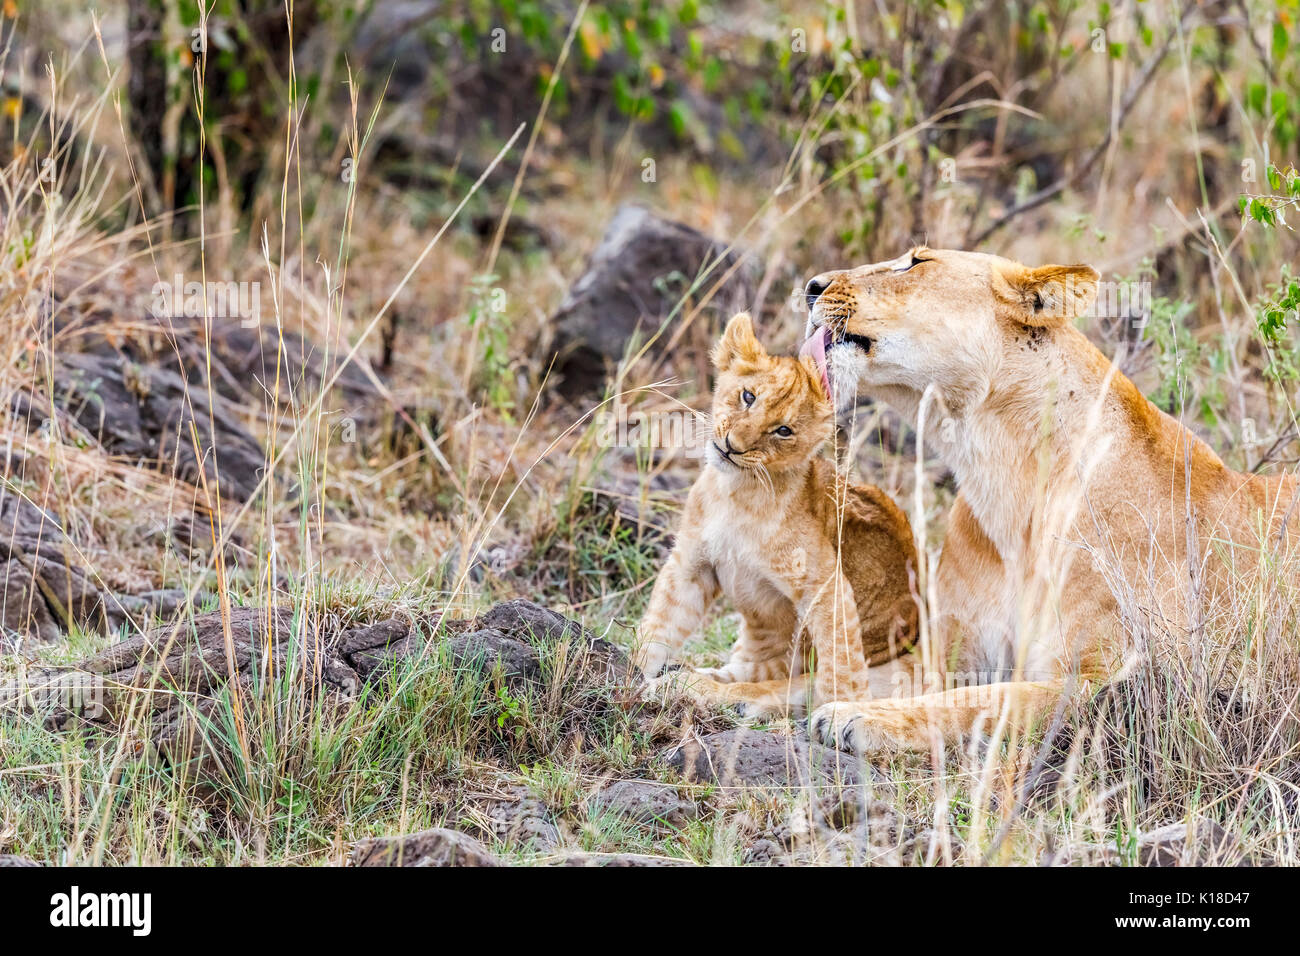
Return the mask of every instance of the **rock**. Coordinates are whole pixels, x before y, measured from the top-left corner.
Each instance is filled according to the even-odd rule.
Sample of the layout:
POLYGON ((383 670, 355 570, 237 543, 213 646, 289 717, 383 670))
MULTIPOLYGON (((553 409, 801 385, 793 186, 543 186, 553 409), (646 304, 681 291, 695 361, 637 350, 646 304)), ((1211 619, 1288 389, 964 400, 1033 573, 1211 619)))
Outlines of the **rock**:
POLYGON ((560 832, 552 820, 550 812, 543 802, 530 794, 526 787, 507 787, 503 793, 474 795, 468 798, 461 816, 460 825, 477 833, 486 839, 491 839, 507 845, 543 851, 554 849, 562 842, 560 832))
POLYGON ((579 851, 562 856, 554 865, 569 867, 669 867, 691 866, 696 865, 688 860, 629 853, 618 853, 604 854, 579 851))
POLYGON ((776 841, 766 838, 761 838, 754 841, 747 846, 742 858, 746 864, 759 865, 771 864, 780 860, 783 854, 782 848, 776 841))
POLYGON ((0 491, 0 559, 4 576, 0 583, 1 617, 3 623, 5 642, 11 646, 20 638, 26 637, 41 643, 55 642, 74 623, 96 629, 102 625, 105 609, 98 589, 90 580, 89 573, 55 516, 8 489, 0 491))
POLYGON ((579 661, 584 675, 587 679, 615 682, 625 680, 630 665, 627 655, 614 644, 587 631, 579 624, 553 611, 526 600, 513 600, 495 605, 475 621, 475 626, 492 630, 509 639, 533 646, 544 646, 566 641, 583 648, 588 653, 579 661))
MULTIPOLYGON (((566 395, 576 396, 598 391, 608 368, 622 359, 629 341, 639 332, 643 340, 659 328, 684 296, 698 302, 741 258, 736 252, 725 253, 725 244, 633 203, 618 207, 582 276, 573 285, 553 317, 558 370, 563 374, 561 389, 566 395), (687 297, 689 288, 708 266, 716 264, 698 288, 687 297)), ((741 265, 710 300, 706 316, 717 326, 733 313, 749 307, 755 288, 755 269, 741 265)), ((709 320, 698 324, 700 355, 707 355, 707 340, 712 336, 709 320)), ((667 345, 673 330, 671 325, 656 343, 660 349, 667 345)))
POLYGON ((406 658, 423 646, 406 622, 393 618, 373 624, 352 628, 342 633, 334 649, 349 663, 363 681, 369 682, 388 672, 395 663, 406 658))
POLYGON ((337 701, 353 698, 362 683, 351 666, 317 638, 313 620, 297 621, 290 609, 233 608, 229 616, 229 645, 220 612, 199 615, 186 623, 156 627, 114 645, 72 667, 25 672, 17 683, 0 686, 0 706, 38 713, 50 727, 66 726, 76 718, 109 727, 121 727, 127 715, 139 716, 150 751, 173 766, 192 764, 212 775, 236 765, 228 733, 211 731, 209 720, 220 724, 233 672, 245 702, 257 700, 286 686, 306 695, 326 695, 337 701))
MULTIPOLYGON (((110 599, 110 603, 135 620, 143 623, 147 626, 152 626, 156 618, 169 619, 186 606, 188 598, 187 592, 183 589, 155 589, 132 595, 113 595, 110 599)), ((196 605, 204 603, 209 596, 202 592, 195 595, 194 601, 196 605)))
POLYGON ((1242 856, 1237 839, 1216 822, 1199 818, 1191 824, 1181 823, 1173 824, 1144 833, 1138 838, 1137 861, 1139 865, 1154 867, 1189 866, 1233 866, 1242 864, 1242 856))
POLYGON ((345 657, 351 657, 359 653, 397 644, 408 637, 411 629, 406 622, 396 617, 374 623, 351 628, 341 633, 335 646, 336 650, 345 657))
POLYGON ((869 799, 865 788, 846 787, 808 796, 796 811, 816 829, 830 831, 853 830, 874 846, 896 845, 904 828, 894 808, 883 800, 869 799))
POLYGON ((14 650, 23 639, 40 643, 55 643, 64 631, 55 620, 32 568, 19 561, 11 560, 0 565, 0 634, 0 650, 14 650))
MULTIPOLYGON (((224 684, 231 672, 246 674, 252 669, 275 666, 282 673, 291 666, 299 670, 316 664, 312 640, 301 640, 301 636, 312 632, 311 622, 298 626, 290 609, 231 608, 229 648, 220 611, 199 615, 181 626, 163 626, 125 640, 79 663, 78 670, 102 676, 109 690, 108 711, 112 714, 119 710, 118 698, 133 699, 135 690, 153 683, 168 690, 157 703, 165 708, 175 691, 210 696, 224 684), (272 660, 261 660, 268 649, 272 660)), ((359 685, 354 673, 335 673, 341 661, 321 661, 329 679, 336 679, 343 691, 353 694, 359 685)))
POLYGON ((628 463, 628 472, 621 473, 615 468, 611 474, 597 476, 590 490, 590 507, 593 514, 605 525, 610 536, 625 533, 624 528, 631 528, 639 548, 664 560, 672 547, 675 516, 691 483, 688 476, 672 472, 663 472, 641 477, 635 474, 636 464, 628 463))
POLYGON ((294 394, 314 394, 337 373, 333 386, 347 402, 354 418, 361 405, 372 406, 380 401, 379 393, 359 363, 366 361, 359 355, 339 371, 343 349, 326 349, 299 332, 286 329, 281 336, 271 324, 246 327, 242 322, 229 320, 215 323, 209 350, 201 319, 174 317, 162 321, 176 340, 186 377, 193 384, 204 388, 210 359, 214 390, 239 405, 261 408, 268 396, 275 395, 278 373, 281 401, 288 403, 294 394))
POLYGON ((361 867, 446 867, 450 866, 491 867, 500 865, 499 861, 481 842, 462 832, 440 827, 408 835, 366 839, 357 843, 352 852, 351 865, 361 867))
POLYGON ((149 287, 132 305, 136 308, 125 323, 122 309, 94 309, 68 308, 57 310, 53 322, 55 333, 69 331, 81 354, 127 368, 130 379, 137 370, 150 374, 159 369, 176 374, 189 384, 196 409, 206 399, 209 381, 214 392, 235 405, 260 410, 273 395, 287 406, 305 393, 317 394, 325 381, 331 380, 354 414, 382 399, 363 366, 366 358, 358 353, 346 367, 340 364, 347 347, 324 347, 299 329, 279 328, 268 317, 272 306, 249 286, 237 291, 218 279, 212 293, 226 296, 211 317, 185 314, 185 287, 176 288, 174 276, 163 282, 169 288, 149 287))
POLYGON ((875 850, 866 845, 855 835, 831 832, 812 839, 801 841, 783 858, 778 861, 784 865, 797 866, 834 866, 838 867, 859 866, 885 861, 892 862, 892 854, 875 850))
MULTIPOLYGON (((99 353, 60 354, 54 368, 51 400, 110 454, 171 474, 198 486, 205 481, 215 489, 219 470, 221 495, 246 502, 257 488, 266 459, 260 445, 239 421, 237 407, 218 393, 210 403, 206 389, 196 388, 175 372, 159 364, 139 364, 109 348, 99 353), (191 425, 198 436, 198 449, 191 437, 191 425)), ((51 418, 45 398, 24 393, 16 403, 19 414, 51 418)))
POLYGON ((451 657, 458 666, 471 668, 486 674, 499 670, 507 682, 536 681, 541 675, 540 661, 535 650, 529 645, 506 636, 498 631, 484 628, 453 637, 448 643, 451 657))
POLYGON ((73 625, 92 631, 113 630, 130 619, 148 619, 153 611, 184 600, 183 592, 149 592, 139 596, 105 594, 93 581, 93 575, 54 515, 12 492, 0 489, 0 649, 14 649, 20 640, 48 643, 56 642, 73 625))
POLYGON ((905 862, 930 866, 943 865, 945 861, 945 843, 954 862, 959 859, 964 848, 962 841, 951 830, 945 835, 935 828, 925 826, 904 842, 902 849, 902 857, 905 862))
POLYGON ((586 636, 581 625, 553 611, 526 600, 512 600, 495 605, 477 619, 478 626, 493 629, 527 643, 534 643, 539 640, 550 642, 579 639, 586 636))
POLYGON ((591 798, 590 805, 597 812, 611 814, 642 824, 673 828, 678 828, 700 815, 697 805, 680 797, 676 788, 656 782, 637 780, 621 780, 610 783, 591 798))
MULTIPOLYGON (((489 674, 500 670, 518 689, 540 688, 541 659, 535 646, 470 621, 443 621, 438 614, 418 629, 395 617, 332 632, 325 621, 286 609, 232 608, 228 640, 220 611, 139 633, 73 666, 23 670, 0 682, 0 708, 35 714, 54 730, 82 720, 138 736, 137 750, 174 766, 185 765, 208 780, 239 771, 235 739, 228 731, 232 674, 242 700, 259 704, 245 709, 251 720, 280 719, 280 699, 291 694, 337 709, 350 706, 366 684, 374 686, 396 663, 445 651, 457 665, 489 674), (143 722, 126 724, 127 715, 143 722)), ((510 621, 548 622, 553 634, 569 635, 582 653, 557 654, 558 667, 546 684, 574 703, 560 720, 560 734, 584 734, 587 721, 605 719, 612 698, 606 680, 612 669, 594 637, 573 622, 524 602, 485 615, 519 633, 534 632, 510 621)), ((545 822, 523 828, 528 841, 547 847, 558 844, 560 835, 539 803, 521 816, 545 822)), ((494 836, 517 838, 517 815, 504 821, 505 831, 486 827, 494 836)), ((248 736, 255 740, 260 730, 252 726, 248 736)))
MULTIPOLYGON (((394 102, 401 102, 427 88, 428 76, 435 64, 441 64, 433 40, 421 28, 440 12, 441 4, 436 0, 391 0, 367 11, 368 15, 361 18, 349 41, 354 44, 359 62, 365 63, 367 67, 392 72, 385 94, 392 97, 394 102)), ((400 128, 421 128, 423 124, 398 124, 400 128)))
MULTIPOLYGON (((193 763, 209 776, 235 767, 230 734, 207 727, 210 720, 220 724, 228 704, 232 673, 245 700, 259 700, 291 688, 293 694, 324 695, 331 706, 345 706, 398 662, 438 652, 442 641, 455 664, 488 673, 498 669, 517 686, 532 686, 542 675, 539 653, 533 645, 469 621, 444 621, 436 614, 421 629, 395 617, 332 632, 312 614, 303 619, 291 609, 232 608, 229 621, 229 641, 220 611, 201 614, 178 625, 163 625, 133 636, 73 666, 20 671, 16 679, 0 680, 0 708, 38 714, 53 729, 79 719, 114 728, 129 714, 147 719, 142 730, 156 755, 171 764, 193 763)), ((598 683, 612 671, 598 640, 575 623, 527 602, 511 602, 484 615, 519 634, 534 634, 544 623, 551 634, 570 637, 586 654, 571 654, 563 671, 563 691, 584 702, 574 707, 573 732, 581 731, 580 720, 601 718, 608 694, 598 683)), ((534 827, 533 835, 546 846, 558 842, 558 832, 534 827)), ((257 714, 271 713, 274 708, 257 708, 257 714)))
POLYGON ((687 780, 714 783, 723 787, 799 787, 811 785, 827 787, 858 787, 873 776, 870 767, 843 753, 798 737, 789 737, 773 732, 741 728, 714 733, 687 741, 664 752, 660 757, 687 780))
POLYGON ((11 867, 42 867, 41 863, 22 856, 11 854, 0 854, 0 868, 11 867))
POLYGON ((777 849, 766 850, 761 861, 779 865, 900 865, 899 840, 911 833, 893 806, 882 800, 871 799, 870 794, 885 785, 877 784, 869 788, 835 788, 822 791, 808 790, 801 792, 785 814, 759 832, 757 842, 767 842, 777 849))

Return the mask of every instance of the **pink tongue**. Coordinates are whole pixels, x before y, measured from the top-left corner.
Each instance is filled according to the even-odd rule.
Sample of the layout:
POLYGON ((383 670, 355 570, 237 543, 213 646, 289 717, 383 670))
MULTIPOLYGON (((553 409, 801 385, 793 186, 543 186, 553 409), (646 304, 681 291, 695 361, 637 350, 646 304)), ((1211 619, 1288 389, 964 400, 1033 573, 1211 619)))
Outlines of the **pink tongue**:
POLYGON ((828 397, 832 397, 827 361, 826 350, 827 343, 830 333, 829 329, 823 328, 815 331, 802 345, 799 351, 799 355, 812 357, 820 373, 823 386, 828 397))

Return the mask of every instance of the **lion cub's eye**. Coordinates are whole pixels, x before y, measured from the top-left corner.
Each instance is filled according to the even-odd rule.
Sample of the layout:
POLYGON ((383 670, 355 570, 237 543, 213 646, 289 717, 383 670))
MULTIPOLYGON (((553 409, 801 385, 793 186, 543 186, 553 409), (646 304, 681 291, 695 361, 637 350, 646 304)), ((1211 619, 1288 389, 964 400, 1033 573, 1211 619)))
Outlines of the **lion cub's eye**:
POLYGON ((774 430, 776 434, 782 437, 789 437, 794 434, 793 430, 787 425, 783 425, 774 430))
POLYGON ((749 389, 744 389, 742 392, 742 401, 746 407, 752 406, 756 398, 756 396, 749 389))

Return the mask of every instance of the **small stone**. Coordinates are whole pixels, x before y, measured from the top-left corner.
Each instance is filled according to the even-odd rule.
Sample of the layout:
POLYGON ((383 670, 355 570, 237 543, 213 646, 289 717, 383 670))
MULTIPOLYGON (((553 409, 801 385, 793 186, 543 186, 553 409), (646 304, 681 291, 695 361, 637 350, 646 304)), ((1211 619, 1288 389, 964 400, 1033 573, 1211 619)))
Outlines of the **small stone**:
POLYGON ((690 861, 674 858, 660 857, 630 853, 599 854, 579 851, 564 855, 555 865, 570 867, 674 867, 695 865, 690 861))
POLYGON ((871 768, 842 752, 796 737, 789 737, 773 732, 738 728, 691 739, 664 752, 660 758, 689 781, 709 782, 724 787, 800 787, 810 785, 825 787, 859 787, 872 774, 871 768))
POLYGON ((1179 823, 1166 826, 1142 834, 1138 839, 1137 858, 1139 865, 1154 867, 1189 866, 1229 866, 1240 865, 1242 857, 1237 839, 1216 822, 1200 819, 1191 824, 1179 823))
POLYGON ((697 805, 680 797, 676 788, 660 783, 636 780, 621 780, 609 784, 592 798, 592 807, 598 811, 623 817, 637 823, 652 824, 677 829, 700 815, 697 805))
POLYGON ((934 828, 926 827, 919 830, 903 843, 902 856, 905 862, 926 865, 942 865, 946 862, 945 843, 954 862, 960 856, 964 847, 962 841, 950 831, 945 834, 934 828))
POLYGON ((770 839, 760 838, 749 845, 743 855, 743 861, 747 864, 765 865, 780 859, 782 855, 782 848, 778 843, 770 839))
POLYGON ((474 795, 469 797, 458 825, 478 833, 485 838, 510 846, 543 851, 554 849, 562 843, 562 837, 547 806, 524 787, 512 785, 501 794, 474 795))
POLYGON ((436 828, 412 834, 362 840, 354 847, 351 858, 352 865, 362 867, 445 867, 449 866, 488 867, 501 865, 496 857, 480 842, 467 834, 444 828, 436 828))

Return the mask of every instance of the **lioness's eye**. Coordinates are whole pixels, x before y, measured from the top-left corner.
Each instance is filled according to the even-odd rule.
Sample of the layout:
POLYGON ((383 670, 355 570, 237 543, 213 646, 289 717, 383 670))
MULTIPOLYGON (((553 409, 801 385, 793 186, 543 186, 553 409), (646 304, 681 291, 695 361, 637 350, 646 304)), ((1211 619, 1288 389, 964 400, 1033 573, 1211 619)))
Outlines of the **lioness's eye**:
POLYGON ((794 434, 793 430, 787 425, 783 425, 775 430, 776 434, 783 437, 789 437, 794 434))
POLYGON ((742 392, 742 400, 747 407, 752 405, 755 400, 755 395, 747 389, 743 389, 742 392))

